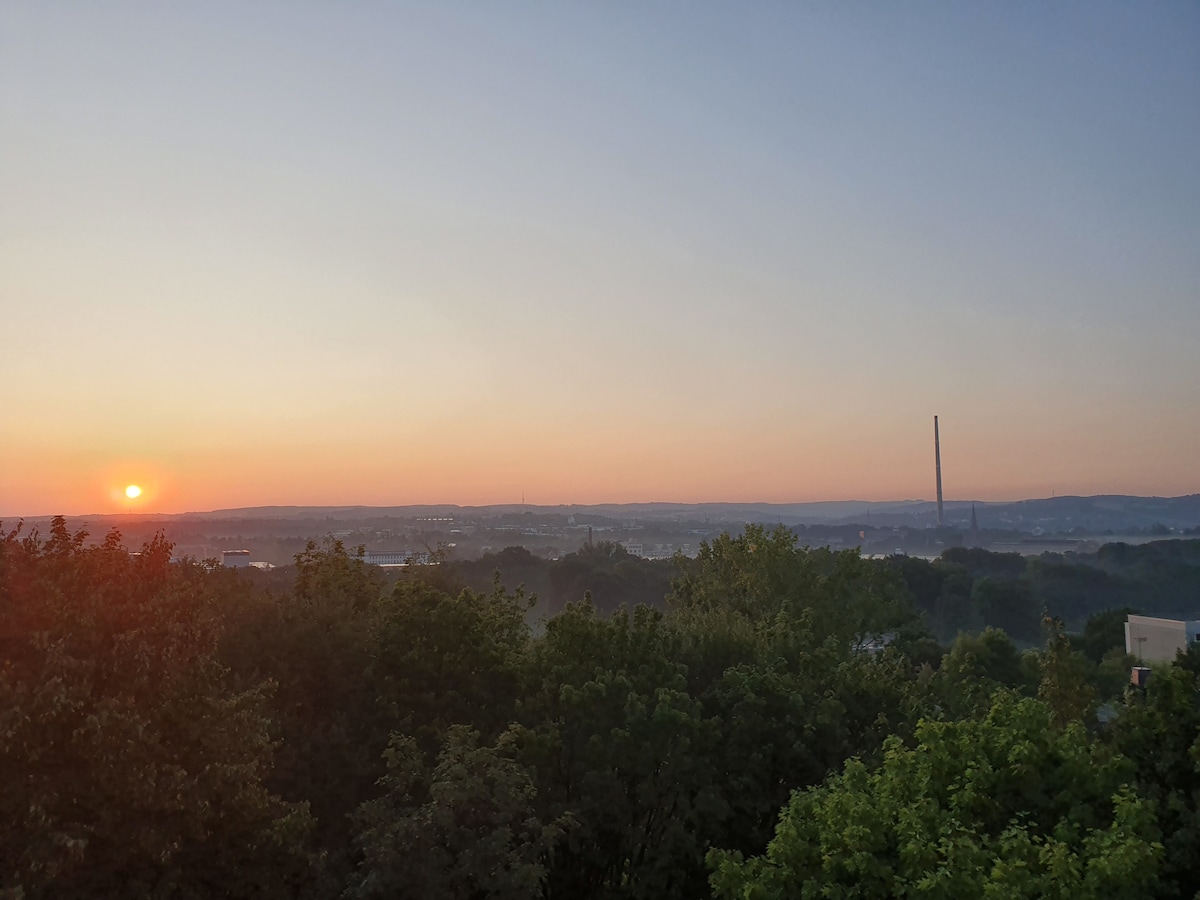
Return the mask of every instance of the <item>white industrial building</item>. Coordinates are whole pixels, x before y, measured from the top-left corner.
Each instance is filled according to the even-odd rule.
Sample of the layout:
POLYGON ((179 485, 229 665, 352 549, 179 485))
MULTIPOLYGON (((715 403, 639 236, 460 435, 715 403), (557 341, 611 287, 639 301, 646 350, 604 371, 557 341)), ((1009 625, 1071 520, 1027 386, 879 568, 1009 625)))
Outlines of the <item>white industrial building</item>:
POLYGON ((1174 620, 1129 614, 1125 625, 1126 652, 1141 662, 1172 662, 1180 650, 1184 651, 1200 638, 1200 620, 1174 620))

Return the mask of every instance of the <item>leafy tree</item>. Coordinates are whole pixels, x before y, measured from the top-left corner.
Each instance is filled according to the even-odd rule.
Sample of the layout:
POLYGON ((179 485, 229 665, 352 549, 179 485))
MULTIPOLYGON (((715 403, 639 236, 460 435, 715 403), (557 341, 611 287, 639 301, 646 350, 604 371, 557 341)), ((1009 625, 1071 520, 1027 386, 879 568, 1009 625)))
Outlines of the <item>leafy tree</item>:
POLYGON ((673 570, 672 560, 648 560, 631 555, 619 543, 599 540, 553 561, 537 557, 523 547, 508 547, 497 553, 489 553, 476 560, 452 562, 447 568, 461 578, 463 585, 484 593, 490 590, 497 572, 505 585, 521 585, 540 600, 533 613, 551 615, 561 612, 568 603, 577 602, 588 592, 598 609, 610 612, 622 605, 630 607, 641 604, 663 609, 673 570))
POLYGON ((468 724, 492 738, 512 723, 522 687, 521 680, 531 634, 525 616, 535 601, 521 590, 510 593, 497 580, 489 594, 464 589, 456 598, 420 581, 401 581, 379 607, 377 643, 368 673, 379 705, 393 728, 436 741, 450 725, 468 724))
POLYGON ((548 819, 568 814, 578 823, 556 850, 545 892, 549 898, 694 896, 703 886, 703 840, 699 823, 725 814, 711 751, 718 729, 688 692, 684 667, 678 659, 678 640, 659 612, 644 606, 603 617, 587 599, 551 620, 531 659, 529 691, 522 705, 524 757, 538 772, 539 791, 548 819))
POLYGON ((1113 649, 1120 648, 1123 652, 1125 644, 1125 632, 1124 627, 1129 615, 1138 613, 1137 608, 1127 607, 1100 611, 1088 618, 1081 635, 1071 640, 1074 648, 1085 655, 1088 659, 1097 664, 1113 649))
POLYGON ((795 549, 787 531, 749 528, 741 538, 726 538, 703 550, 697 564, 677 585, 671 622, 683 641, 680 658, 687 664, 689 689, 721 731, 715 749, 728 816, 704 823, 705 839, 748 852, 760 852, 768 840, 775 814, 792 789, 818 782, 851 755, 874 753, 892 730, 908 735, 924 700, 918 682, 922 668, 910 653, 922 647, 920 628, 900 582, 886 567, 861 558, 856 552, 835 553, 795 549), (896 633, 893 645, 879 655, 864 651, 865 637, 896 633), (761 556, 767 572, 756 572, 761 556))
POLYGON ((781 525, 769 532, 760 525, 746 525, 743 534, 735 538, 725 534, 701 546, 695 566, 675 581, 668 599, 673 609, 691 612, 719 610, 749 617, 750 621, 767 622, 782 616, 795 620, 806 615, 820 641, 830 636, 847 646, 916 622, 902 583, 893 572, 862 559, 856 551, 796 548, 794 533, 781 525))
POLYGON ((384 598, 377 568, 367 566, 336 540, 319 547, 312 543, 297 558, 297 576, 292 590, 280 596, 251 593, 243 583, 240 595, 227 598, 222 609, 229 623, 222 645, 223 654, 245 681, 270 677, 278 686, 274 705, 275 733, 280 738, 279 763, 270 783, 286 797, 307 800, 318 821, 316 840, 326 853, 327 878, 337 883, 353 870, 356 857, 352 812, 378 795, 377 781, 387 773, 383 754, 394 730, 410 732, 430 753, 440 746, 446 728, 463 722, 483 731, 489 741, 509 725, 520 689, 521 657, 530 638, 524 616, 531 601, 520 592, 511 595, 497 586, 489 595, 464 591, 456 597, 444 592, 421 571, 401 578, 384 598))
POLYGON ((1153 807, 1134 792, 1129 762, 1091 739, 1081 725, 1053 728, 1053 712, 1046 704, 1001 692, 985 718, 952 722, 922 721, 912 748, 891 737, 882 764, 872 769, 856 759, 821 786, 796 793, 782 813, 774 839, 764 856, 746 859, 741 854, 715 850, 709 855, 714 893, 727 898, 842 897, 973 897, 1140 898, 1153 888, 1163 846, 1157 842, 1153 807))
POLYGON ((1031 586, 1034 602, 1037 606, 1048 609, 1070 622, 1080 622, 1086 617, 1101 610, 1125 606, 1136 595, 1133 585, 1126 579, 1080 561, 1070 561, 1048 555, 1029 560, 1026 577, 1031 586))
POLYGON ((793 789, 818 783, 851 756, 874 757, 890 733, 909 735, 922 707, 922 691, 911 663, 899 654, 852 653, 836 661, 828 650, 819 650, 789 666, 784 661, 749 663, 729 668, 701 697, 705 711, 719 726, 719 740, 712 752, 720 775, 720 795, 729 812, 720 819, 703 822, 706 843, 750 853, 761 852, 769 840, 777 812, 793 789))
POLYGON ((983 712, 990 706, 992 696, 998 688, 1008 688, 1033 694, 1035 685, 1022 661, 1021 654, 1005 632, 991 627, 978 634, 960 634, 943 660, 934 680, 938 699, 948 718, 956 718, 983 712))
POLYGON ((478 591, 489 590, 499 572, 502 583, 525 585, 528 590, 542 595, 549 584, 548 571, 551 561, 536 556, 523 546, 508 546, 497 552, 489 552, 475 560, 455 560, 448 563, 448 567, 454 570, 466 586, 478 591))
POLYGON ((1109 725, 1112 745, 1135 763, 1138 792, 1156 803, 1164 835, 1165 853, 1162 866, 1162 885, 1156 896, 1189 898, 1200 894, 1200 856, 1195 852, 1200 839, 1200 675, 1182 659, 1178 664, 1155 668, 1145 689, 1129 689, 1115 719, 1109 725))
POLYGON ((1039 637, 1041 616, 1027 582, 1020 580, 1006 580, 985 576, 975 582, 972 591, 972 600, 980 611, 986 625, 1004 630, 1014 639, 1024 641, 1034 641, 1039 637))
POLYGON ((669 589, 673 563, 668 560, 647 560, 631 555, 619 543, 601 540, 593 545, 585 545, 549 566, 550 593, 550 610, 559 611, 568 603, 579 600, 585 592, 590 594, 593 603, 599 610, 610 612, 622 606, 646 605, 662 609, 665 605, 664 597, 669 589))
POLYGON ((944 574, 931 625, 936 635, 942 640, 952 640, 957 633, 977 631, 984 627, 982 617, 976 605, 972 600, 973 579, 965 568, 939 560, 935 562, 936 568, 944 574))
POLYGON ((49 540, 9 532, 0 536, 0 770, 7 774, 0 798, 0 890, 25 898, 131 896, 242 897, 287 895, 308 873, 303 849, 309 821, 303 806, 285 804, 263 785, 273 761, 266 710, 268 685, 236 691, 216 655, 217 623, 212 619, 207 574, 201 567, 171 565, 169 544, 159 536, 131 556, 113 531, 100 546, 85 547, 83 531, 70 535, 61 516, 52 522, 49 540))
POLYGON ((949 547, 942 554, 941 559, 947 563, 961 567, 976 577, 987 576, 1004 580, 1015 580, 1025 573, 1027 565, 1026 559, 1018 553, 999 553, 979 548, 949 547))
POLYGON ((1105 703, 1120 699, 1130 682, 1131 668, 1139 664, 1136 657, 1126 653, 1122 647, 1109 650, 1101 660, 1088 674, 1088 682, 1095 692, 1098 701, 1105 703))
POLYGON ((946 567, 940 567, 921 557, 898 555, 889 558, 889 564, 900 576, 913 597, 916 606, 928 615, 936 615, 938 608, 938 602, 947 573, 946 567))
POLYGON ((1049 632, 1045 648, 1036 658, 1040 679, 1036 695, 1049 706, 1057 723, 1063 725, 1070 722, 1089 721, 1093 714, 1096 698, 1095 691, 1088 682, 1087 661, 1082 655, 1073 651, 1069 639, 1065 634, 1060 620, 1048 618, 1046 624, 1049 632))
POLYGON ((368 675, 376 656, 381 581, 377 568, 366 565, 339 541, 329 540, 321 547, 310 541, 296 559, 296 576, 291 590, 279 596, 254 593, 244 581, 237 592, 227 596, 219 611, 227 620, 220 646, 222 657, 244 684, 269 679, 277 686, 272 707, 273 732, 280 745, 269 785, 289 800, 307 802, 316 820, 316 841, 326 851, 330 877, 336 881, 350 866, 351 812, 374 793, 374 784, 384 771, 382 756, 392 727, 377 702, 377 690, 368 675))
POLYGON ((564 819, 546 823, 539 819, 533 805, 537 792, 529 773, 513 759, 513 734, 505 733, 494 747, 479 747, 479 734, 465 726, 450 727, 435 765, 430 768, 415 739, 395 734, 386 753, 387 774, 381 781, 383 795, 362 805, 355 817, 361 828, 357 841, 364 857, 344 896, 350 898, 412 898, 416 900, 521 900, 538 895, 546 874, 543 858, 568 823, 564 819))
POLYGON ((294 599, 299 603, 311 607, 322 607, 324 612, 362 611, 379 598, 382 584, 378 569, 363 563, 361 548, 352 555, 340 540, 328 539, 322 548, 310 539, 305 550, 295 556, 296 573, 293 590, 294 599))
POLYGON ((723 537, 701 548, 700 558, 677 578, 667 616, 642 606, 605 617, 590 601, 572 605, 547 623, 545 635, 534 644, 527 692, 518 713, 526 729, 524 759, 538 771, 540 796, 550 814, 570 812, 579 825, 557 850, 547 884, 548 897, 693 897, 705 891, 704 854, 714 841, 759 851, 765 845, 776 812, 791 788, 819 781, 850 754, 874 752, 893 728, 906 733, 914 715, 916 667, 904 653, 888 651, 876 656, 862 649, 864 638, 917 622, 902 585, 887 569, 850 553, 798 550, 790 531, 749 526, 739 538, 723 537))

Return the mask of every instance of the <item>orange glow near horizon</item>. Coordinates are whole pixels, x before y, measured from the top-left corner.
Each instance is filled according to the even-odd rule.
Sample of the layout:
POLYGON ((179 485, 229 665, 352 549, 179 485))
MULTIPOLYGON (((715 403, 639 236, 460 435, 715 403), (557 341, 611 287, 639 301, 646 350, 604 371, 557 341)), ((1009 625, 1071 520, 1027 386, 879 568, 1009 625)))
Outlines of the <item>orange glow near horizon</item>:
MULTIPOLYGON (((910 427, 886 440, 860 425, 856 430, 839 421, 821 428, 757 423, 743 432, 735 428, 624 426, 611 420, 591 430, 531 421, 506 433, 496 422, 468 427, 454 423, 419 434, 361 434, 351 447, 334 437, 292 445, 262 434, 239 445, 160 447, 157 453, 96 464, 87 451, 8 455, 17 464, 0 468, 0 515, 166 514, 273 505, 314 506, 444 504, 476 506, 525 502, 531 505, 658 502, 774 502, 931 500, 934 494, 931 415, 928 428, 910 427), (137 485, 142 493, 130 498, 127 488, 137 485)), ((1091 453, 1086 435, 1057 439, 1051 429, 1013 433, 942 416, 943 472, 947 498, 1000 502, 1053 495, 1119 493, 1168 496, 1194 492, 1195 488, 1169 472, 1185 469, 1188 441, 1163 445, 1159 469, 1137 465, 1143 449, 1134 441, 1109 441, 1104 453, 1091 453)))
POLYGON ((1200 492, 1200 279, 1194 235, 1200 212, 1194 181, 1197 91, 1179 64, 1194 59, 1194 35, 1171 9, 1099 9, 1074 53, 1047 39, 1058 19, 1027 16, 998 32, 993 11, 947 18, 932 8, 872 22, 848 5, 778 4, 767 14, 724 3, 658 40, 673 17, 642 4, 570 4, 463 19, 386 3, 349 15, 338 4, 303 4, 282 32, 275 16, 238 17, 224 4, 171 4, 148 18, 134 5, 12 3, 0 65, 4 213, 0 218, 0 517, 180 513, 261 506, 330 506, 863 501, 934 499, 933 414, 940 415, 945 498, 997 502, 1070 494, 1183 495, 1200 492), (1143 136, 1136 152, 1094 152, 1110 133, 1143 136), (412 68, 444 67, 453 77, 408 78, 412 68), (797 103, 794 84, 823 85, 797 103))
MULTIPOLYGON (((549 416, 517 394, 503 411, 481 404, 433 413, 420 409, 402 417, 373 417, 335 408, 310 421, 223 421, 213 416, 154 431, 142 421, 108 433, 96 427, 73 441, 35 430, 0 447, 0 517, 133 513, 153 515, 263 506, 400 506, 413 504, 478 506, 526 502, 531 505, 660 502, 774 502, 931 500, 934 496, 932 413, 877 406, 786 410, 778 397, 763 394, 701 416, 687 410, 615 404, 598 408, 556 402, 549 416), (125 495, 130 484, 142 488, 136 500, 125 495)), ((1088 408, 1025 417, 1016 429, 1009 419, 989 419, 970 408, 940 408, 943 476, 947 499, 1001 502, 1058 495, 1128 494, 1174 496, 1197 492, 1193 462, 1200 426, 1182 417, 1157 430, 1159 440, 1149 448, 1141 439, 1149 420, 1113 432, 1088 408)))

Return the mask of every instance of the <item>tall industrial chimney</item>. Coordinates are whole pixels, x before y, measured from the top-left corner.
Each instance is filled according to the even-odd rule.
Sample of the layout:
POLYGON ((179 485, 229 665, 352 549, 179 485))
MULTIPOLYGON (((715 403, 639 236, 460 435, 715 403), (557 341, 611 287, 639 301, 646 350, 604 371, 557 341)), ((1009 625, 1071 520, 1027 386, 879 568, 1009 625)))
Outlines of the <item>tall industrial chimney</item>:
POLYGON ((940 449, 940 442, 938 422, 938 418, 935 414, 934 419, 935 441, 935 459, 936 479, 937 501, 937 523, 939 528, 943 527, 944 523, 943 512, 943 498, 941 472, 940 449))

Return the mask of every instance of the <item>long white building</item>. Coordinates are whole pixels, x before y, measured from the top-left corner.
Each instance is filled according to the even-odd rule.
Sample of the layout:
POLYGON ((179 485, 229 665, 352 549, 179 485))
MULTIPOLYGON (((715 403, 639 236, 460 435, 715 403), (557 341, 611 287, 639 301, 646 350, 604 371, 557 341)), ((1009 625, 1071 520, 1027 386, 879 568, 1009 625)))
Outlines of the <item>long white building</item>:
POLYGON ((386 567, 395 566, 404 566, 409 564, 424 565, 429 563, 429 555, 427 551, 420 551, 414 552, 410 550, 394 551, 379 551, 365 550, 362 559, 366 564, 386 567))

